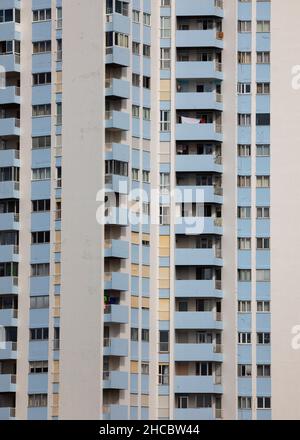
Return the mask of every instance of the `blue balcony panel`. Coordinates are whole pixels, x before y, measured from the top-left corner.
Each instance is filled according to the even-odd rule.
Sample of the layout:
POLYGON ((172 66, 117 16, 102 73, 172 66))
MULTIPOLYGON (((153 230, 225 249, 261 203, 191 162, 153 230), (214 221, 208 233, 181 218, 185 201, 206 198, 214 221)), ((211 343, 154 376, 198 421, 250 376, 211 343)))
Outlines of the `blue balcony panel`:
POLYGON ((29 354, 28 356, 30 361, 34 361, 47 360, 48 358, 48 341, 30 341, 29 344, 29 354))
POLYGON ((1 118, 0 121, 0 136, 20 136, 20 120, 15 118, 1 118))
POLYGON ((4 68, 6 72, 20 72, 20 56, 21 55, 12 53, 13 54, 10 54, 0 55, 0 65, 4 68))
POLYGON ((126 208, 122 208, 112 207, 107 209, 105 213, 106 215, 105 220, 105 224, 117 225, 124 226, 128 225, 129 219, 129 212, 126 208))
POLYGON ((0 374, 0 393, 7 393, 16 392, 16 376, 11 374, 0 374))
POLYGON ((47 407, 29 407, 27 411, 27 419, 30 420, 47 420, 48 416, 48 412, 47 407))
POLYGON ((266 410, 260 409, 258 411, 257 409, 256 416, 257 420, 272 420, 272 411, 269 409, 264 409, 266 410))
POLYGON ((18 87, 13 86, 9 86, 3 89, 0 89, 0 105, 5 104, 20 104, 20 88, 18 87))
POLYGON ((50 135, 51 133, 51 118, 50 116, 46 116, 44 117, 36 117, 32 118, 32 136, 41 136, 50 135))
MULTIPOLYGON (((18 325, 18 321, 17 316, 18 318, 18 314, 17 310, 11 309, 0 309, 0 322, 1 326, 15 327, 18 325)), ((1 379, 1 374, 0 377, 1 379)))
MULTIPOLYGON (((20 42, 21 33, 20 35, 21 29, 21 25, 20 23, 12 22, 1 22, 1 40, 4 41, 19 40, 20 42)), ((2 3, 1 4, 2 9, 4 9, 2 3)))
POLYGON ((17 346, 15 342, 1 342, 0 345, 0 360, 18 359, 17 358, 17 346))
POLYGON ((223 388, 221 384, 216 384, 215 380, 213 376, 195 376, 190 375, 186 376, 175 376, 175 386, 174 393, 204 393, 223 394, 223 388))
POLYGON ((175 409, 175 413, 174 416, 175 420, 214 420, 215 418, 214 413, 212 408, 188 408, 186 409, 175 409))
POLYGON ((238 357, 238 363, 243 364, 251 364, 252 362, 252 345, 250 344, 239 344, 238 347, 238 354, 237 359, 238 357))
POLYGON ((186 123, 182 124, 176 124, 176 140, 181 141, 200 141, 198 140, 207 141, 216 141, 220 142, 224 139, 221 131, 217 131, 216 126, 214 123, 208 124, 189 124, 186 123))
POLYGON ((103 388, 106 389, 112 389, 127 390, 128 388, 128 372, 118 371, 111 371, 107 373, 104 373, 103 378, 103 388))
POLYGON ((128 194, 129 189, 128 188, 128 177, 111 174, 107 174, 105 177, 105 188, 113 192, 119 193, 122 194, 128 194))
POLYGON ((8 150, 0 150, 0 159, 1 167, 20 167, 19 151, 14 149, 10 149, 8 150))
POLYGON ((36 149, 32 150, 32 168, 37 168, 50 167, 51 165, 51 149, 49 148, 47 149, 36 149))
POLYGON ((216 188, 213 186, 209 186, 181 185, 176 187, 176 202, 180 202, 182 201, 192 203, 192 202, 197 203, 204 203, 223 204, 223 195, 222 197, 223 192, 220 188, 216 188))
POLYGON ((186 248, 178 249, 178 247, 175 251, 175 265, 180 266, 186 266, 188 261, 190 265, 199 265, 199 266, 203 265, 208 266, 208 265, 217 266, 223 266, 223 260, 217 257, 215 249, 198 249, 186 248))
POLYGON ((106 64, 115 64, 120 65, 124 67, 129 67, 130 65, 130 52, 128 48, 127 48, 115 46, 114 47, 108 48, 106 50, 106 64))
POLYGON ((175 329, 216 329, 220 330, 224 327, 222 321, 217 320, 217 315, 213 312, 175 312, 175 329))
POLYGON ((252 420, 252 410, 238 410, 238 420, 252 420))
POLYGON ((105 128, 109 129, 122 130, 129 130, 129 114, 125 112, 119 111, 107 111, 106 114, 105 128))
POLYGON ((47 372, 42 374, 29 374, 28 377, 28 394, 41 394, 45 393, 45 395, 48 391, 48 376, 47 372))
POLYGON ((223 358, 222 354, 217 352, 216 347, 212 344, 183 343, 175 343, 175 353, 174 357, 175 361, 205 361, 218 362, 222 362, 223 358))
POLYGON ((32 73, 37 73, 48 72, 52 70, 51 61, 52 60, 51 53, 43 53, 39 54, 34 54, 32 57, 32 73))
POLYGON ((0 277, 0 294, 18 294, 18 278, 16 277, 0 277))
POLYGON ((51 181, 49 180, 39 180, 35 181, 32 181, 31 186, 31 196, 32 200, 49 199, 50 199, 51 191, 51 181))
POLYGON ((223 167, 221 163, 221 159, 212 155, 176 155, 176 172, 201 172, 199 171, 208 172, 212 172, 223 173, 223 167))
POLYGON ((35 245, 31 245, 31 264, 42 263, 49 263, 50 259, 50 244, 37 244, 35 245))
POLYGON ((252 326, 252 317, 251 313, 239 313, 238 316, 238 320, 237 327, 239 332, 251 332, 252 326))
POLYGON ((256 314, 256 328, 257 332, 271 332, 271 313, 266 313, 260 312, 256 314))
POLYGON ((51 102, 51 98, 52 86, 50 85, 40 85, 36 86, 32 86, 32 103, 33 105, 46 104, 51 102))
POLYGON ((128 306, 122 305, 114 305, 113 304, 105 306, 104 321, 104 322, 108 324, 108 323, 127 324, 129 319, 129 313, 128 306))
POLYGON ((128 273, 116 272, 108 272, 106 273, 105 274, 105 278, 104 289, 107 290, 114 290, 127 291, 129 286, 129 275, 128 273))
POLYGON ((272 385, 271 378, 269 377, 259 377, 258 376, 256 385, 257 391, 257 395, 260 396, 264 397, 265 396, 271 396, 272 392, 272 385))
POLYGON ((1 245, 0 248, 0 262, 8 262, 6 261, 18 262, 19 260, 19 250, 18 246, 10 245, 1 245))
POLYGON ((175 225, 175 233, 178 234, 194 235, 197 234, 209 234, 222 235, 223 233, 222 223, 221 219, 217 218, 209 217, 177 217, 175 225))
POLYGON ((45 308, 41 309, 31 309, 29 313, 29 326, 32 328, 37 328, 48 327, 49 319, 49 310, 48 308, 45 308))
POLYGON ((176 46, 179 47, 213 47, 223 49, 224 45, 221 32, 218 32, 214 29, 210 30, 176 30, 176 46))
POLYGON ((11 213, 2 213, 4 214, 0 214, 0 231, 11 230, 20 230, 19 214, 11 213))
POLYGON ((238 395, 241 396, 251 396, 252 394, 252 379, 250 378, 244 378, 239 377, 238 380, 238 395))
POLYGON ((50 230, 51 213, 47 212, 41 212, 39 213, 32 213, 31 216, 31 230, 34 231, 45 231, 50 230))
POLYGON ((220 2, 217 3, 215 0, 203 0, 200 2, 196 2, 193 0, 176 0, 176 16, 213 16, 222 17, 224 16, 224 12, 220 2))
POLYGON ((109 257, 122 258, 126 259, 129 258, 129 242, 121 239, 113 239, 111 240, 105 240, 105 257, 109 257))
POLYGON ((121 79, 117 79, 113 78, 114 79, 108 79, 106 83, 105 95, 108 96, 114 96, 126 99, 129 99, 130 95, 130 85, 129 81, 121 79))
POLYGON ((51 19, 46 21, 38 22, 33 22, 32 25, 32 40, 33 42, 38 41, 42 41, 51 40, 52 32, 52 23, 51 19))
POLYGON ((223 290, 216 289, 216 285, 214 280, 175 280, 175 297, 194 297, 217 298, 223 298, 223 290))
POLYGON ((130 21, 129 17, 127 17, 121 14, 115 13, 106 16, 109 20, 106 24, 106 32, 118 32, 126 34, 130 34, 131 27, 130 25, 130 21))
POLYGON ((3 407, 1 407, 0 410, 0 420, 14 420, 15 418, 15 408, 3 407))
POLYGON ((221 95, 217 95, 216 93, 212 92, 202 93, 190 92, 184 93, 186 92, 176 93, 176 109, 182 109, 197 110, 201 109, 210 110, 217 110, 222 111, 223 107, 221 95))
POLYGON ((128 406, 124 405, 114 405, 110 404, 112 405, 105 405, 103 409, 103 419, 106 420, 127 420, 129 419, 128 410, 128 406))
POLYGON ((176 79, 209 79, 222 80, 224 76, 221 70, 221 66, 217 63, 213 61, 204 62, 198 61, 177 61, 176 64, 176 79))
POLYGON ((37 295, 48 295, 49 293, 50 281, 50 277, 48 276, 39 276, 37 277, 31 277, 30 280, 30 294, 34 296, 37 295))
POLYGON ((124 357, 128 356, 128 340, 126 339, 116 338, 112 338, 110 339, 106 339, 104 342, 104 347, 103 352, 104 356, 117 356, 124 357))

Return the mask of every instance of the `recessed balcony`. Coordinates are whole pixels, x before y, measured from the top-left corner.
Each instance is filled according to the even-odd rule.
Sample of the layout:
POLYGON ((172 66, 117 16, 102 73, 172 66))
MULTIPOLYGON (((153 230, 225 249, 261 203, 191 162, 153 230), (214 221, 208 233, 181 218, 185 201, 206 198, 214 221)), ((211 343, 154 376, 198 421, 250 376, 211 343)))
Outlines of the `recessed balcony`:
POLYGON ((201 361, 222 362, 223 358, 222 351, 222 347, 221 345, 205 343, 175 343, 175 355, 174 357, 175 361, 201 361))
POLYGON ((129 99, 130 95, 130 85, 129 81, 122 79, 113 78, 109 78, 105 80, 105 95, 109 97, 117 97, 125 99, 129 99))
POLYGON ((105 257, 110 257, 126 259, 129 258, 129 242, 121 239, 106 239, 105 242, 105 257))
POLYGON ((207 185, 203 186, 189 185, 176 185, 176 202, 197 203, 202 203, 223 204, 223 192, 222 188, 216 185, 207 185))
POLYGON ((128 388, 128 372, 118 371, 106 371, 104 372, 103 373, 103 388, 106 389, 112 389, 127 390, 128 388))
POLYGON ((176 124, 176 140, 181 141, 216 141, 221 142, 223 139, 222 126, 214 123, 191 124, 187 123, 182 123, 180 124, 176 124))
POLYGON ((175 280, 175 297, 182 297, 186 298, 191 297, 219 298, 223 298, 223 292, 221 289, 221 285, 219 281, 215 280, 190 280, 175 280))
POLYGON ((191 0, 176 0, 176 16, 211 16, 222 17, 224 16, 223 7, 223 0, 203 0, 199 1, 191 0))
POLYGON ((0 136, 20 136, 20 119, 14 118, 1 118, 0 121, 0 136))
POLYGON ((220 156, 210 155, 203 155, 186 154, 182 155, 176 155, 176 172, 214 172, 221 173, 223 172, 222 159, 220 156))
POLYGON ((16 375, 14 374, 0 374, 0 393, 7 393, 16 392, 16 375))
POLYGON ((111 47, 107 47, 106 50, 106 64, 114 64, 119 65, 125 67, 129 67, 130 65, 130 52, 129 48, 121 47, 117 46, 113 46, 111 47))
POLYGON ((205 92, 201 93, 197 92, 180 92, 176 94, 176 109, 183 110, 187 109, 192 110, 201 110, 201 109, 223 111, 223 99, 222 95, 215 92, 205 92))
POLYGON ((176 61, 176 79, 204 79, 223 80, 224 76, 222 70, 222 64, 216 61, 193 61, 192 59, 189 61, 176 61))
POLYGON ((194 216, 190 216, 180 217, 176 218, 175 231, 176 234, 210 234, 221 235, 223 234, 222 219, 213 217, 204 217, 194 216))
POLYGON ((209 248, 202 249, 194 248, 176 248, 175 253, 175 265, 180 266, 186 266, 188 260, 190 265, 201 266, 201 265, 208 266, 223 266, 223 261, 221 257, 221 249, 209 248))
POLYGON ((190 47, 213 47, 223 49, 224 45, 223 40, 223 33, 216 30, 217 29, 201 30, 192 29, 190 30, 176 30, 176 46, 179 47, 185 47, 183 48, 190 47))
POLYGON ((18 319, 18 314, 17 310, 13 309, 0 309, 0 320, 1 326, 10 327, 16 327, 18 323, 17 317, 18 319))
POLYGON ((129 320, 129 317, 128 306, 113 304, 108 304, 110 305, 105 305, 104 312, 104 322, 108 324, 108 323, 113 324, 127 324, 129 320))
POLYGON ((127 291, 129 287, 129 275, 128 273, 116 272, 106 272, 104 276, 104 289, 106 290, 110 290, 127 291))
POLYGON ((128 131, 130 127, 129 126, 129 114, 126 112, 116 110, 112 110, 110 111, 106 111, 105 114, 105 127, 106 129, 117 130, 121 130, 128 131))
POLYGON ((128 356, 128 341, 127 339, 115 338, 104 338, 103 345, 104 343, 103 355, 106 356, 117 356, 124 357, 128 356))
POLYGON ((16 342, 12 342, 7 341, 3 342, 0 342, 0 360, 15 359, 17 359, 17 344, 16 342))
POLYGON ((220 330, 223 328, 223 324, 221 320, 221 314, 217 312, 212 311, 210 312, 175 312, 175 329, 216 329, 220 330))
POLYGON ((219 377, 210 376, 188 375, 180 376, 175 376, 175 386, 174 393, 202 393, 209 394, 213 393, 218 394, 223 394, 223 388, 219 381, 219 377))

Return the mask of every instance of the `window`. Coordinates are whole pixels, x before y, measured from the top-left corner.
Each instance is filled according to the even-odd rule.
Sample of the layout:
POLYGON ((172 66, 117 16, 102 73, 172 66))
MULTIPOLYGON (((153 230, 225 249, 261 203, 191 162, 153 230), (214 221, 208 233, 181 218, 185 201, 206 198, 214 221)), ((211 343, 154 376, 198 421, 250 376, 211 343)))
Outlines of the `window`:
POLYGON ((257 83, 257 94, 261 94, 268 95, 270 94, 270 84, 269 82, 266 82, 262 83, 257 83))
POLYGON ((41 41, 33 42, 33 54, 51 52, 51 40, 47 40, 45 41, 41 41))
POLYGON ((43 148, 41 149, 47 148, 51 148, 51 136, 39 136, 37 137, 32 137, 32 149, 36 149, 43 148))
POLYGON ((140 75, 138 74, 133 73, 132 76, 132 85, 136 87, 139 87, 140 85, 140 75))
POLYGON ((251 29, 252 25, 251 21, 245 21, 239 20, 238 23, 238 32, 243 32, 241 33, 247 32, 251 32, 251 29))
POLYGON ((257 207, 257 219, 269 219, 270 217, 270 208, 268 207, 257 207))
POLYGON ((31 275, 32 277, 43 276, 49 276, 50 271, 50 267, 49 263, 41 263, 37 264, 32 264, 31 267, 31 275))
POLYGON ((268 237, 266 238, 257 238, 257 249, 260 250, 269 250, 270 248, 270 238, 268 237))
POLYGON ((266 144, 260 144, 256 145, 256 155, 259 156, 269 157, 270 155, 270 145, 266 144))
POLYGON ((251 156, 251 145, 239 144, 238 145, 238 156, 243 157, 247 157, 251 156))
POLYGON ((132 43, 132 51, 134 55, 139 55, 140 53, 140 43, 138 43, 134 41, 132 43))
POLYGON ((48 361, 30 361, 29 364, 29 373, 32 374, 37 374, 48 373, 48 361))
POLYGON ((143 56, 148 57, 150 57, 151 53, 151 49, 149 45, 144 44, 143 47, 143 56))
POLYGON ((132 10, 132 18, 133 22, 138 23, 140 22, 140 11, 136 10, 132 10))
POLYGON ((50 243, 50 231, 40 231, 36 232, 32 232, 31 237, 32 235, 32 244, 39 244, 50 243))
POLYGON ((162 352, 169 352, 169 332, 165 330, 161 330, 159 333, 159 351, 162 352))
POLYGON ((251 280, 251 269, 238 269, 238 281, 241 282, 250 282, 251 280))
POLYGON ((200 395, 196 395, 196 408, 211 408, 212 406, 212 396, 209 394, 198 394, 200 395))
POLYGON ((238 364, 238 377, 251 377, 252 375, 252 365, 250 364, 238 364))
POLYGON ((43 21, 50 20, 51 20, 51 8, 47 9, 33 10, 33 22, 43 21))
POLYGON ((50 211, 50 199, 44 199, 40 200, 32 200, 32 212, 46 212, 50 211))
POLYGON ((238 238, 238 249, 241 250, 251 250, 251 238, 238 238))
POLYGON ((145 13, 144 11, 143 16, 143 21, 144 25, 149 26, 151 25, 151 15, 149 13, 145 13))
POLYGON ((47 407, 47 394, 29 394, 28 397, 28 407, 47 407))
POLYGON ((212 376, 213 374, 213 367, 211 362, 197 362, 196 365, 196 376, 212 376))
POLYGON ((51 114, 51 104, 42 104, 40 105, 33 105, 32 108, 32 116, 35 117, 39 117, 50 116, 51 114))
POLYGON ((144 170, 143 170, 142 174, 142 178, 144 183, 149 183, 150 181, 150 171, 144 170))
POLYGON ((247 397, 239 396, 238 399, 238 409, 243 410, 248 410, 252 408, 252 399, 251 397, 247 397))
POLYGON ((237 212, 238 218, 243 219, 250 219, 251 217, 251 207, 238 207, 238 214, 237 212))
POLYGON ((108 175, 112 174, 122 176, 128 177, 128 163, 126 162, 115 160, 106 160, 105 163, 105 173, 108 175))
POLYGON ((163 191, 169 190, 170 186, 170 173, 160 173, 160 190, 163 191))
POLYGON ((271 340, 271 336, 270 333, 265 333, 261 332, 263 333, 257 333, 257 344, 270 344, 271 340))
POLYGON ((30 339, 31 341, 36 340, 48 340, 49 333, 48 328, 34 328, 29 330, 30 332, 30 339))
POLYGON ((162 16, 161 19, 161 38, 171 38, 171 19, 170 17, 162 16))
POLYGON ((168 206, 160 206, 160 225, 169 225, 170 223, 170 207, 168 206))
POLYGON ((270 62, 270 52, 264 51, 260 51, 262 52, 257 52, 257 64, 269 64, 270 62))
POLYGON ((270 124, 270 114, 266 113, 261 113, 263 114, 256 114, 256 125, 259 126, 269 126, 270 124))
POLYGON ((49 308, 49 296, 31 296, 30 299, 30 308, 33 309, 45 309, 49 308))
POLYGON ((160 51, 160 68, 163 70, 170 70, 171 64, 171 52, 170 48, 161 48, 160 51))
POLYGON ((251 344, 251 333, 249 332, 239 332, 238 335, 238 343, 241 344, 251 344))
POLYGON ((143 76, 143 88, 150 89, 151 85, 151 82, 150 77, 146 76, 143 76))
POLYGON ((251 185, 251 176, 238 176, 238 181, 237 183, 238 187, 243 188, 249 188, 251 185))
POLYGON ((251 301, 238 301, 238 312, 241 313, 250 313, 251 311, 251 301))
POLYGON ((0 277, 18 277, 18 263, 14 262, 4 262, 0 263, 0 277))
POLYGON ((131 328, 131 341, 138 341, 138 328, 131 328))
POLYGON ((270 32, 270 21, 262 20, 258 20, 257 23, 257 32, 261 32, 268 33, 270 32))
POLYGON ((141 340, 144 342, 149 342, 149 329, 142 329, 141 334, 141 340))
POLYGON ((269 397, 257 397, 257 409, 271 409, 271 398, 269 397))
POLYGON ((170 0, 161 0, 161 7, 169 7, 170 5, 170 0))
POLYGON ((145 120, 150 121, 151 117, 151 112, 150 108, 143 107, 143 120, 145 120))
POLYGON ((159 367, 159 371, 158 376, 159 382, 158 380, 159 385, 169 385, 169 364, 160 364, 159 367))
POLYGON ((270 312, 270 301, 257 301, 257 312, 270 312))
POLYGON ((257 377, 271 377, 271 365, 257 365, 257 377))
POLYGON ((256 184, 257 188, 269 188, 270 186, 270 176, 257 176, 256 179, 256 184))
POLYGON ((170 111, 168 110, 161 110, 160 113, 160 131, 162 132, 166 132, 170 131, 170 111))
MULTIPOLYGON (((9 22, 13 22, 14 20, 14 11, 19 17, 20 12, 19 10, 9 9, 1 9, 0 12, 0 23, 9 22)), ((15 20, 18 22, 21 22, 19 21, 15 20)))
POLYGON ((51 169, 50 167, 48 168, 37 168, 32 170, 32 180, 47 180, 51 178, 51 169))
POLYGON ((149 375, 149 363, 141 363, 141 374, 149 375))
POLYGON ((51 84, 51 72, 46 72, 44 73, 39 73, 33 74, 33 86, 49 84, 51 84))
POLYGON ((256 272, 256 281, 259 282, 270 282, 270 270, 268 269, 257 269, 256 272))
POLYGON ((238 52, 238 63, 241 64, 251 64, 251 52, 238 52))
POLYGON ((148 202, 143 202, 142 205, 142 209, 143 215, 150 216, 150 203, 148 202))
POLYGON ((238 125, 241 126, 250 126, 251 124, 251 114, 238 114, 238 125))
POLYGON ((139 169, 133 168, 132 169, 132 180, 134 180, 138 181, 139 179, 139 169))
POLYGON ((136 105, 132 105, 132 117, 137 118, 141 117, 140 116, 140 107, 136 105))
POLYGON ((237 85, 237 93, 240 94, 250 94, 251 92, 251 83, 240 83, 240 81, 237 85))
POLYGON ((128 3, 120 0, 116 0, 115 5, 115 12, 125 16, 128 16, 128 3))

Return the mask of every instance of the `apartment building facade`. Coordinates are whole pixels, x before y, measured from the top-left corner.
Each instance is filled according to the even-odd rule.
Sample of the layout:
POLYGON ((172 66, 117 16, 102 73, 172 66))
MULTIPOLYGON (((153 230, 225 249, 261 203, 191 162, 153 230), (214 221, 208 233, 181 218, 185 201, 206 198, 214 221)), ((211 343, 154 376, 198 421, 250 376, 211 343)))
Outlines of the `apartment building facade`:
POLYGON ((292 82, 300 46, 296 21, 300 8, 294 1, 263 0, 0 0, 0 337, 0 419, 201 420, 299 418, 300 380, 297 373, 300 359, 296 344, 299 303, 295 273, 300 259, 291 243, 298 241, 297 212, 286 219, 286 212, 295 212, 295 200, 299 199, 297 177, 299 109, 297 91, 292 82))

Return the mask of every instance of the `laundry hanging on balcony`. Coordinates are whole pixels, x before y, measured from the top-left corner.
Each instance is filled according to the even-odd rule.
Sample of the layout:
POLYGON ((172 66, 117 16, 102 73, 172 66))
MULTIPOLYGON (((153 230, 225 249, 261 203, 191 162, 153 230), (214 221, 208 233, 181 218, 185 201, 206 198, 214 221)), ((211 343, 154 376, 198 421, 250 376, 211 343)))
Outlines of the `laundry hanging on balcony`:
POLYGON ((182 115, 181 119, 181 123, 184 124, 189 124, 193 125, 205 123, 207 122, 205 118, 197 118, 183 117, 182 115))

